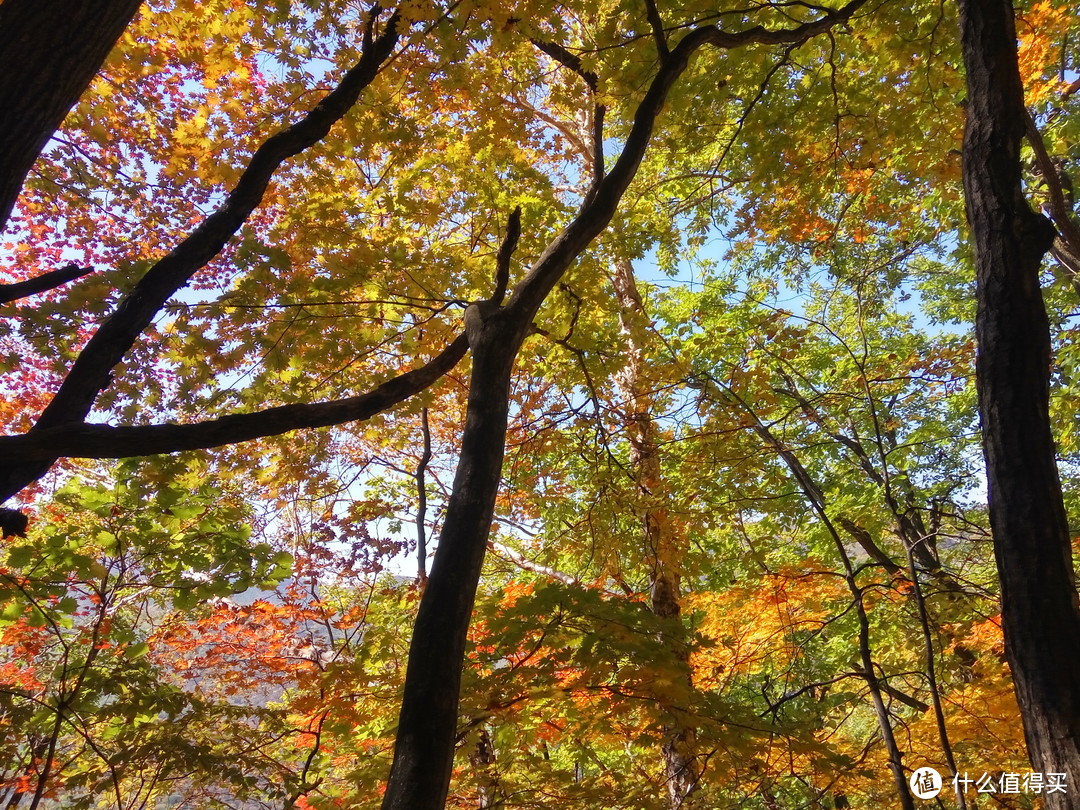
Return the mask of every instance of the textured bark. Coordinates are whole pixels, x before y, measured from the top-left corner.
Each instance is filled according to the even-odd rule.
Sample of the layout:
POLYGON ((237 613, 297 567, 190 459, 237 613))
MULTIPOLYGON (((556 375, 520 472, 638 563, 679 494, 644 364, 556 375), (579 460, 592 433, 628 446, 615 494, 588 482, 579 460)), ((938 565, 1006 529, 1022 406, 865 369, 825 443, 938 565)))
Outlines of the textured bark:
MULTIPOLYGON (((645 377, 648 315, 637 286, 631 261, 620 259, 615 262, 612 278, 619 306, 620 330, 626 342, 623 368, 616 380, 627 403, 624 418, 631 447, 630 458, 646 555, 653 562, 650 577, 650 607, 655 615, 676 622, 680 621, 680 574, 685 550, 669 519, 665 505, 661 461, 653 415, 656 403, 645 377)), ((662 750, 669 807, 675 810, 684 807, 697 785, 701 771, 696 755, 696 731, 675 706, 662 706, 666 716, 662 731, 664 738, 662 750)), ((659 640, 673 659, 685 667, 689 662, 688 649, 684 634, 663 634, 659 640)))
POLYGON ((498 322, 469 330, 473 368, 459 462, 437 552, 421 601, 413 632, 392 768, 383 804, 384 810, 417 810, 443 807, 450 780, 457 727, 457 709, 466 638, 493 513, 503 460, 512 365, 523 335, 514 341, 513 328, 498 322))
POLYGON ((141 0, 5 0, 0 6, 0 231, 7 221, 28 172, 50 137, 90 83, 110 51, 141 5, 141 0))
POLYGON ((1022 194, 1019 152, 1026 116, 1017 62, 1015 25, 1010 0, 960 0, 963 52, 968 84, 968 118, 964 141, 964 183, 968 216, 975 245, 978 282, 977 342, 977 378, 987 472, 990 519, 1001 586, 1006 655, 1011 667, 1033 770, 1067 774, 1068 792, 1044 795, 1047 809, 1080 808, 1080 621, 1069 540, 1049 416, 1049 368, 1051 352, 1048 323, 1039 285, 1040 264, 1056 233, 1045 218, 1032 212, 1022 194))

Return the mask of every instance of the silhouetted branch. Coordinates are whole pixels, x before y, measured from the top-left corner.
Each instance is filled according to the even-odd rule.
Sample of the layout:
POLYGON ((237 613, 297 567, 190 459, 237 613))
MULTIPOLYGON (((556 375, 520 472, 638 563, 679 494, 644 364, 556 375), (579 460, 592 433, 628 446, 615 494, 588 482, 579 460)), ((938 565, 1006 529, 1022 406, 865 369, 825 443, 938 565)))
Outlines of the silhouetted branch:
POLYGON ((89 340, 73 364, 56 394, 39 419, 36 427, 45 428, 82 420, 90 410, 99 392, 109 384, 112 370, 131 347, 167 300, 218 254, 260 203, 274 173, 283 162, 319 142, 356 102, 362 92, 375 78, 397 43, 397 18, 396 14, 389 20, 386 31, 365 50, 357 64, 346 73, 338 85, 298 122, 269 137, 255 152, 236 185, 219 207, 175 247, 152 266, 89 340))
MULTIPOLYGON (((79 423, 31 431, 23 435, 0 437, 0 454, 29 462, 42 461, 52 462, 61 457, 94 458, 124 458, 215 447, 288 432, 299 429, 323 427, 367 419, 427 388, 456 365, 466 352, 468 342, 462 334, 437 356, 423 366, 388 380, 367 393, 330 402, 289 404, 250 413, 234 414, 208 421, 190 424, 157 424, 137 426, 115 426, 79 423)), ((13 494, 0 491, 2 497, 13 494)))
POLYGON ((19 282, 0 285, 0 304, 5 304, 43 292, 54 289, 73 280, 83 277, 93 272, 93 268, 81 268, 74 264, 69 264, 62 268, 44 273, 36 277, 19 282))

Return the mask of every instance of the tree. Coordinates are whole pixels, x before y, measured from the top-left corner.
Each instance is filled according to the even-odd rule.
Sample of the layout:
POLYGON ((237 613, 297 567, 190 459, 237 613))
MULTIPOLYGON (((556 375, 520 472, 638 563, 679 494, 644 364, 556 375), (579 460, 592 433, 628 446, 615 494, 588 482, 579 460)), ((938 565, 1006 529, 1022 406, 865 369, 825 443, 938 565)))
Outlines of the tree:
POLYGON ((261 766, 250 748, 234 744, 246 736, 243 712, 183 690, 160 665, 160 649, 149 649, 156 623, 168 625, 206 601, 256 584, 278 581, 288 573, 288 557, 252 540, 241 519, 247 508, 237 494, 171 483, 146 492, 133 477, 123 477, 112 488, 72 485, 56 494, 41 529, 48 552, 22 541, 10 547, 0 577, 5 645, 14 655, 4 661, 0 696, 5 716, 17 718, 19 733, 3 735, 10 768, 0 783, 7 807, 15 807, 26 797, 32 809, 64 788, 69 796, 108 796, 120 807, 166 794, 194 771, 243 782, 257 777, 261 766))
MULTIPOLYGON (((275 170, 286 159, 318 142, 355 102, 363 88, 371 82, 397 42, 397 17, 390 17, 386 31, 375 39, 368 33, 364 55, 333 92, 299 122, 269 139, 258 149, 224 203, 172 251, 153 265, 86 345, 61 386, 33 426, 36 433, 60 426, 62 433, 88 431, 91 446, 98 431, 83 424, 99 393, 110 382, 112 370, 170 297, 218 253, 258 205, 275 170)), ((163 446, 152 449, 141 443, 162 429, 138 430, 134 438, 141 451, 169 451, 241 440, 246 426, 250 437, 368 416, 424 387, 430 380, 426 374, 434 370, 436 376, 460 358, 466 346, 463 340, 456 343, 430 367, 386 384, 368 395, 311 408, 267 411, 221 422, 203 423, 194 435, 188 430, 164 427, 163 446)), ((4 497, 10 496, 41 476, 55 459, 63 455, 104 453, 107 458, 129 454, 116 452, 117 435, 107 429, 102 437, 109 449, 74 449, 69 438, 60 438, 61 451, 37 443, 31 433, 24 436, 34 448, 7 447, 13 462, 5 474, 4 497)))
MULTIPOLYGON (((1039 280, 1040 267, 1057 234, 1049 221, 1031 210, 1021 188, 1020 148, 1027 114, 1016 58, 1016 36, 1011 3, 961 3, 962 32, 969 91, 969 112, 964 144, 964 184, 978 271, 978 373, 981 416, 988 477, 989 503, 1001 589, 1005 647, 1013 672, 1032 764, 1037 770, 1067 774, 1070 785, 1080 780, 1080 661, 1074 645, 1080 642, 1080 619, 1068 522, 1064 507, 1049 416, 1050 335, 1039 280)), ((1047 796, 1049 807, 1077 807, 1077 794, 1047 796)))
MULTIPOLYGON (((637 554, 655 545, 648 581, 653 613, 575 593, 566 602, 647 627, 664 678, 679 670, 677 689, 653 689, 672 807, 693 798, 722 739, 710 714, 720 702, 695 692, 693 635, 683 639, 679 579, 696 577, 702 593, 714 592, 690 538, 715 554, 717 539, 684 523, 665 533, 654 487, 722 513, 725 490, 786 507, 739 511, 747 543, 773 524, 837 556, 847 590, 834 621, 857 615, 858 661, 797 687, 792 697, 772 693, 769 679, 801 662, 791 655, 773 670, 748 669, 743 684, 764 677, 752 737, 800 710, 817 716, 799 729, 830 729, 829 706, 811 711, 799 695, 821 696, 829 678, 862 680, 880 735, 929 702, 909 695, 918 680, 880 650, 876 594, 899 598, 903 574, 954 587, 935 544, 944 506, 922 489, 909 445, 882 415, 904 407, 879 403, 867 367, 886 367, 902 355, 870 358, 866 331, 856 393, 838 388, 837 403, 865 397, 873 418, 831 416, 813 359, 802 377, 741 389, 741 378, 770 379, 769 369, 734 360, 729 380, 704 358, 672 352, 677 375, 655 390, 645 384, 644 358, 667 340, 685 340, 711 319, 694 310, 686 334, 649 338, 644 300, 622 273, 612 294, 607 273, 656 249, 662 264, 701 247, 714 226, 740 241, 733 253, 796 285, 821 267, 860 290, 930 274, 905 260, 952 236, 949 144, 959 117, 948 99, 955 85, 937 47, 941 7, 898 16, 859 0, 834 7, 763 5, 752 12, 703 6, 581 8, 540 2, 513 11, 490 4, 448 8, 422 3, 360 9, 345 0, 263 4, 180 1, 148 5, 41 163, 26 189, 10 232, 15 279, 75 251, 108 269, 34 302, 12 305, 6 347, 4 498, 26 490, 62 459, 106 459, 218 447, 216 455, 190 454, 191 465, 250 477, 253 501, 326 503, 323 520, 338 524, 370 515, 333 499, 358 498, 376 463, 392 470, 391 423, 378 415, 404 402, 430 435, 433 408, 464 414, 453 485, 445 488, 438 551, 419 603, 385 808, 444 807, 454 769, 455 743, 468 733, 484 803, 511 795, 493 773, 500 760, 498 729, 474 706, 462 733, 459 696, 471 615, 499 501, 506 446, 528 432, 521 420, 557 390, 543 364, 573 368, 562 394, 571 413, 593 407, 597 436, 611 429, 600 415, 616 401, 616 367, 634 411, 591 456, 627 454, 633 485, 594 478, 600 509, 619 490, 636 518, 637 554), (744 459, 709 487, 666 456, 667 417, 647 412, 666 402, 693 402, 725 404, 713 427, 734 437, 744 459), (830 453, 868 477, 871 496, 840 485, 830 453), (258 453, 230 446, 303 428, 338 428, 260 444, 258 453), (909 88, 892 111, 881 101, 882 84, 909 88), (785 409, 803 420, 784 437, 785 409), (616 363, 605 344, 623 346, 628 356, 616 363), (464 332, 446 312, 464 309, 464 332), (151 27, 164 11, 178 24, 151 27)), ((816 800, 833 788, 791 786, 828 758, 800 757, 782 777, 768 754, 753 759, 763 803, 775 807, 786 791, 816 800)), ((308 699, 302 734, 317 739, 289 801, 307 801, 333 729, 323 696, 308 699)), ((499 538, 507 560, 571 589, 578 581, 552 559, 536 563, 512 534, 499 538)), ((405 471, 423 536, 428 483, 444 470, 425 450, 405 471)), ((902 802, 907 795, 903 743, 891 740, 886 757, 902 802)), ((598 588, 636 595, 618 563, 596 572, 598 588)), ((934 680, 933 616, 923 610, 927 679, 934 680)), ((145 477, 177 475, 170 463, 149 462, 145 477)), ((708 452, 709 438, 693 437, 687 457, 708 452)), ((7 290, 11 298, 43 291, 33 284, 7 290)), ((783 630, 794 638, 805 629, 794 619, 783 630)), ((819 575, 794 565, 792 579, 819 575)))

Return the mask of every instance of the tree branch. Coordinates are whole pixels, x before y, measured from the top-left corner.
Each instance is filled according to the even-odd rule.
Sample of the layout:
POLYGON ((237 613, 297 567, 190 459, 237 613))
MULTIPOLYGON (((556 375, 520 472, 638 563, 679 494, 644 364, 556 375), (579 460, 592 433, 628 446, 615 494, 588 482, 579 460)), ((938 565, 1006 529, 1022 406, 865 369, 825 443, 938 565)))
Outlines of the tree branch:
POLYGON ((1045 143, 1029 110, 1025 106, 1025 135, 1035 154, 1039 173, 1042 177, 1049 193, 1050 213, 1061 239, 1066 245, 1070 254, 1080 253, 1080 230, 1070 216, 1061 179, 1046 148, 1045 143))
MULTIPOLYGON (((586 199, 577 215, 543 253, 526 276, 515 288, 507 309, 520 308, 529 313, 528 322, 569 264, 609 223, 623 195, 636 173, 671 88, 688 66, 690 58, 703 46, 708 45, 723 49, 733 49, 753 44, 784 44, 801 43, 852 17, 868 0, 854 0, 817 20, 786 29, 773 30, 759 25, 739 32, 728 32, 714 26, 704 26, 693 30, 678 42, 658 71, 637 108, 621 154, 610 171, 586 199)), ((540 49, 558 61, 563 57, 569 60, 568 68, 576 63, 580 75, 588 75, 580 66, 580 59, 562 46, 530 40, 540 49)))
POLYGON ((416 518, 417 540, 417 581, 421 585, 427 582, 427 544, 426 525, 427 495, 425 474, 428 465, 432 458, 432 445, 428 411, 425 406, 421 411, 422 452, 413 475, 417 489, 418 504, 416 518))
POLYGON ((74 264, 69 264, 64 267, 44 273, 33 278, 19 282, 0 285, 0 304, 4 304, 54 289, 73 280, 83 277, 93 272, 93 268, 81 268, 74 264))
MULTIPOLYGON (((0 454, 26 461, 46 461, 50 464, 58 458, 125 458, 215 447, 289 432, 297 429, 324 427, 367 419, 405 400, 428 387, 455 366, 467 350, 466 337, 461 335, 426 365, 388 380, 367 393, 330 402, 289 404, 251 413, 233 414, 209 421, 191 424, 159 424, 117 427, 106 425, 78 423, 31 431, 23 435, 0 437, 0 454)), ((0 499, 14 493, 0 491, 0 499)))
POLYGON ((646 9, 646 14, 653 36, 661 63, 668 57, 669 53, 664 25, 658 9, 654 0, 644 0, 646 9))
POLYGON ((507 546, 493 542, 490 547, 494 553, 507 559, 519 568, 553 579, 567 585, 575 585, 579 582, 575 577, 553 568, 532 561, 507 546))
POLYGON ((589 90, 590 97, 593 101, 593 107, 590 119, 590 139, 588 159, 592 166, 592 184, 586 195, 586 200, 590 199, 604 176, 603 128, 606 109, 604 105, 595 103, 599 82, 597 74, 584 68, 580 58, 561 44, 542 41, 532 38, 530 42, 548 56, 583 79, 589 90))
POLYGON ((530 42, 537 48, 559 64, 575 73, 582 78, 594 94, 598 88, 598 78, 596 73, 585 69, 581 61, 580 57, 570 51, 563 45, 531 38, 530 42))
POLYGON ((928 704, 890 685, 886 678, 879 678, 879 684, 881 691, 909 707, 921 712, 926 712, 930 707, 928 704))
POLYGON ((496 286, 491 301, 497 305, 501 304, 505 297, 509 282, 510 268, 510 262, 520 237, 521 231, 521 207, 517 206, 509 216, 506 233, 498 251, 496 259, 496 286))
POLYGON ((374 79, 397 43, 397 14, 389 19, 386 31, 365 51, 356 65, 346 73, 336 88, 316 105, 303 119, 270 137, 257 149, 239 180, 222 205, 172 250, 151 267, 90 339, 72 366, 56 394, 39 419, 35 428, 44 428, 81 420, 90 410, 99 392, 109 384, 113 367, 121 360, 166 301, 198 271, 216 256, 259 204, 274 173, 282 163, 320 141, 357 101, 361 93, 374 79))

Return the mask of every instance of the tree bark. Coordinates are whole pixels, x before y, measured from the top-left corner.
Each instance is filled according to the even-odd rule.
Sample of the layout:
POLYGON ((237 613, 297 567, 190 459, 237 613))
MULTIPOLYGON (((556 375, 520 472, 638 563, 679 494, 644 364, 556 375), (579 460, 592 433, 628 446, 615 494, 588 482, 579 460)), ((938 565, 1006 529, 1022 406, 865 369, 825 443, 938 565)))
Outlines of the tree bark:
POLYGON ((1032 211, 1023 196, 1019 153, 1026 114, 1017 62, 1015 22, 1010 0, 959 0, 962 40, 968 86, 968 117, 964 140, 964 187, 977 264, 977 379, 987 473, 990 518, 1001 585, 1002 612, 1006 654, 1012 671, 1033 770, 1067 775, 1068 792, 1044 794, 1047 809, 1080 808, 1080 621, 1069 540, 1049 416, 1049 370, 1051 351, 1048 322, 1039 284, 1040 263, 1054 241, 1055 231, 1046 219, 1032 211))
POLYGON ((467 634, 501 474, 507 424, 511 369, 524 334, 503 316, 476 325, 468 331, 473 365, 460 457, 437 551, 414 625, 392 767, 382 810, 417 810, 444 806, 452 769, 460 684, 467 634))
POLYGON ((141 0, 5 0, 0 6, 0 231, 7 221, 30 168, 53 133, 96 75, 106 57, 141 5, 141 0))

